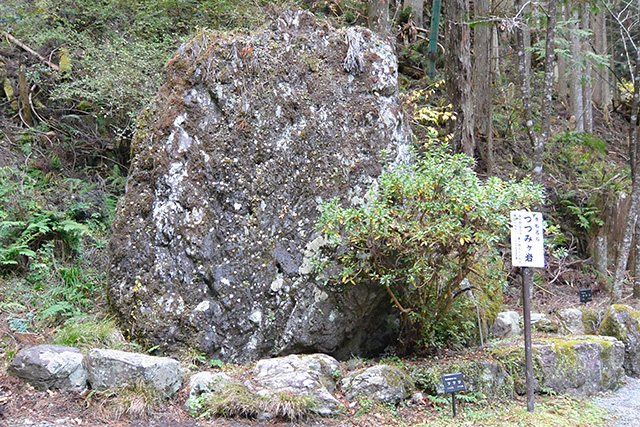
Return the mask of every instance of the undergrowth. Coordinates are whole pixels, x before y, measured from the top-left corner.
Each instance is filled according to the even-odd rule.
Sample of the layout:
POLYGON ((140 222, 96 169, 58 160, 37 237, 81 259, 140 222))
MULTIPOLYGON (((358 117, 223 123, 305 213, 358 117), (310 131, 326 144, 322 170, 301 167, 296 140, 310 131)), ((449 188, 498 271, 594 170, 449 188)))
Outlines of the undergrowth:
POLYGON ((105 300, 104 293, 106 262, 106 244, 115 206, 113 199, 119 188, 99 188, 94 184, 74 178, 67 178, 54 172, 44 174, 38 170, 26 167, 18 168, 0 168, 0 314, 7 318, 9 328, 20 333, 41 331, 45 326, 54 326, 72 318, 79 318, 100 310, 105 300))
POLYGON ((612 424, 610 418, 606 410, 590 402, 562 396, 536 397, 535 409, 533 413, 527 412, 526 405, 523 399, 519 401, 507 403, 485 400, 474 402, 460 402, 457 406, 457 416, 453 419, 451 409, 451 399, 439 399, 434 405, 437 416, 432 415, 422 423, 416 425, 420 427, 461 426, 486 427, 500 426, 517 427, 533 426, 540 427, 583 427, 604 426, 612 424))

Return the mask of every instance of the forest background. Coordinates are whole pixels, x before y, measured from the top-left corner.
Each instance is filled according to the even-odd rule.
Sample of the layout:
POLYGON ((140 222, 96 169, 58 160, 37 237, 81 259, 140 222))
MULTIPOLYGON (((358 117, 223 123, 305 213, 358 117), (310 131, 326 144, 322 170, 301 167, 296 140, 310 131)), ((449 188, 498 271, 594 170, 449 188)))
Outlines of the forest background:
MULTIPOLYGON (((396 43, 402 91, 416 140, 445 140, 450 153, 466 153, 479 177, 528 178, 545 189, 543 211, 548 219, 547 267, 535 274, 535 288, 541 299, 560 305, 585 286, 607 301, 634 303, 640 292, 640 240, 633 237, 640 232, 640 190, 638 153, 640 70, 639 3, 623 0, 525 2, 490 0, 419 1, 361 0, 304 1, 84 0, 16 0, 0 3, 0 316, 3 330, 1 353, 5 364, 27 340, 65 342, 69 336, 110 338, 116 325, 109 319, 104 289, 108 257, 106 249, 116 204, 123 193, 130 161, 130 144, 138 116, 162 83, 162 68, 183 41, 199 28, 207 27, 228 36, 249 32, 285 6, 306 8, 337 25, 366 25, 396 43)), ((505 293, 506 302, 517 304, 519 276, 512 269, 505 293)), ((197 363, 199 355, 186 356, 197 363)))

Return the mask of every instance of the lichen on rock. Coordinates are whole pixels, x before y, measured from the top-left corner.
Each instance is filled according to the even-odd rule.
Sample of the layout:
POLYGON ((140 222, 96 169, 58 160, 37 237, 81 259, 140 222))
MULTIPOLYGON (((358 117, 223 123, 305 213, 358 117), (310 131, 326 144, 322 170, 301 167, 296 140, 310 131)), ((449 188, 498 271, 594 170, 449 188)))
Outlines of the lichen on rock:
POLYGON ((346 203, 360 203, 383 167, 382 149, 401 162, 406 157, 409 140, 398 99, 396 60, 391 46, 366 29, 353 28, 361 41, 362 73, 349 73, 343 68, 348 46, 347 30, 337 30, 305 11, 287 11, 252 34, 222 37, 203 30, 183 45, 165 69, 166 81, 154 101, 141 118, 132 148, 134 156, 125 195, 118 205, 111 248, 109 288, 110 302, 128 333, 166 350, 188 345, 219 359, 239 361, 292 353, 318 351, 341 357, 379 352, 392 337, 384 325, 391 308, 384 294, 377 287, 331 287, 316 279, 312 267, 313 257, 327 249, 318 244, 315 227, 319 204, 337 197, 346 203))

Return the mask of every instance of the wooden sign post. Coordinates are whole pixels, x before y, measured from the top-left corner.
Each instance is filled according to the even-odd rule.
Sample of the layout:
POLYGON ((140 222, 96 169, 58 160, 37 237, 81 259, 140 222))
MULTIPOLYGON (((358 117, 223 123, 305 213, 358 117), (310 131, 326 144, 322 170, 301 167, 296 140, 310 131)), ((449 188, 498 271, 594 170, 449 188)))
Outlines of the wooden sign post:
POLYGON ((522 292, 524 329, 525 365, 527 400, 527 411, 534 412, 533 370, 530 303, 531 299, 531 290, 533 283, 533 268, 544 268, 543 219, 542 214, 538 212, 520 211, 511 211, 511 231, 512 265, 522 267, 523 286, 522 292))

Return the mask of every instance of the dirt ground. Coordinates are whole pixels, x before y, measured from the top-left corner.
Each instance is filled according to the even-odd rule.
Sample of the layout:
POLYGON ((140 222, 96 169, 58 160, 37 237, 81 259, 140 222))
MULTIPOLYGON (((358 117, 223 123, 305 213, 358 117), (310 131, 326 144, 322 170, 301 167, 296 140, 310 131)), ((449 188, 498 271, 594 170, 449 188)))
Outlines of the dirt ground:
POLYGON ((89 391, 83 393, 72 391, 40 392, 4 374, 0 374, 0 427, 28 426, 35 427, 75 427, 79 426, 112 427, 203 427, 211 426, 230 427, 292 427, 296 426, 315 427, 361 427, 396 426, 402 421, 411 425, 417 425, 434 416, 434 409, 426 402, 415 402, 398 409, 392 413, 374 413, 356 416, 356 408, 352 413, 341 418, 312 418, 293 423, 281 420, 269 421, 229 419, 200 420, 194 419, 183 409, 186 398, 186 391, 148 415, 137 419, 125 416, 115 419, 112 412, 107 409, 99 399, 91 395, 89 391))

